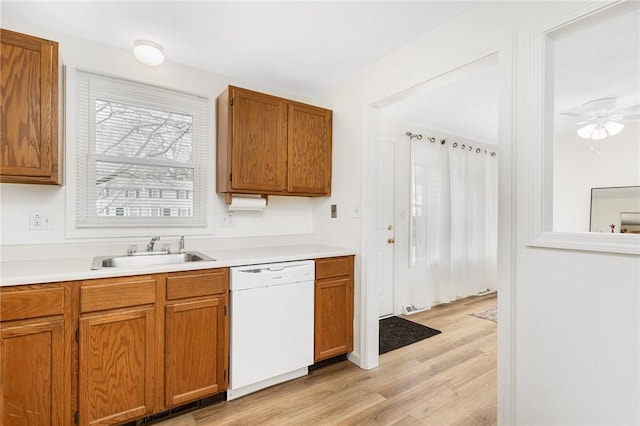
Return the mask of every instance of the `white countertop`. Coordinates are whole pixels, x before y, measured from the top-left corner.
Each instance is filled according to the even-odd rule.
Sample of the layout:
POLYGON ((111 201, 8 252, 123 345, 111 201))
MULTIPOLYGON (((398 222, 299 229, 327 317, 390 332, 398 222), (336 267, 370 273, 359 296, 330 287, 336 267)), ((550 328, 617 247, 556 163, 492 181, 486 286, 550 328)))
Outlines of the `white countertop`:
POLYGON ((237 249, 227 250, 197 250, 202 253, 217 260, 213 261, 200 261, 181 264, 159 265, 136 267, 103 268, 98 270, 90 269, 94 257, 28 260, 0 262, 0 286, 6 286, 80 280, 99 278, 203 269, 298 260, 354 255, 356 251, 342 248, 319 245, 296 245, 237 249))

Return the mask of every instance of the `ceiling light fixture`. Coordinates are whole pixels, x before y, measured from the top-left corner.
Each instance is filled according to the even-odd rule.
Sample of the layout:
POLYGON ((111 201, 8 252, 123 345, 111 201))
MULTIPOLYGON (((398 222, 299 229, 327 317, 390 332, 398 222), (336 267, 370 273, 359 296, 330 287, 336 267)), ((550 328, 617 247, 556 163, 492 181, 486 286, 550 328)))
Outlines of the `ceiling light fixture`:
POLYGON ((157 43, 147 40, 136 40, 134 43, 133 53, 136 58, 142 63, 146 65, 157 66, 163 63, 164 59, 163 49, 162 46, 157 43))
POLYGON ((609 136, 614 136, 621 132, 624 127, 624 124, 618 122, 602 119, 598 119, 595 123, 593 122, 587 124, 577 130, 579 136, 586 139, 601 140, 609 136))
POLYGON ((607 137, 616 135, 622 131, 625 125, 620 122, 625 116, 615 109, 616 98, 605 98, 587 102, 582 106, 584 114, 573 114, 585 116, 588 120, 577 124, 584 125, 577 130, 579 136, 586 139, 601 140, 607 137))

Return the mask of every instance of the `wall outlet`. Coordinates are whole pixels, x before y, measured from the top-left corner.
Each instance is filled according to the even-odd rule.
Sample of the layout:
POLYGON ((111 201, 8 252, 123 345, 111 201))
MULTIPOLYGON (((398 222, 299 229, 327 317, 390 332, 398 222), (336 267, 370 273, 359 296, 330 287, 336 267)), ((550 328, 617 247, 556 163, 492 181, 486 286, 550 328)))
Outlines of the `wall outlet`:
POLYGON ((29 212, 29 230, 53 230, 55 226, 54 221, 54 217, 52 213, 47 211, 38 210, 34 210, 29 212))
POLYGON ((336 204, 332 204, 331 207, 331 218, 337 218, 337 206, 336 204))
POLYGON ((222 226, 225 227, 230 227, 234 226, 235 217, 234 219, 235 214, 231 212, 225 212, 222 217, 222 226))

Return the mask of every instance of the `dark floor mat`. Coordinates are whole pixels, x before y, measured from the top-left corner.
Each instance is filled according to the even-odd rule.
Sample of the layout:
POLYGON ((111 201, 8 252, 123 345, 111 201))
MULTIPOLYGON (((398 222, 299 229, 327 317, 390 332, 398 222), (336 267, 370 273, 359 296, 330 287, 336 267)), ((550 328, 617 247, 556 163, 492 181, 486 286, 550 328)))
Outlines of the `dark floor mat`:
POLYGON ((417 323, 399 317, 393 316, 379 321, 379 355, 433 336, 441 333, 441 331, 427 327, 417 323))

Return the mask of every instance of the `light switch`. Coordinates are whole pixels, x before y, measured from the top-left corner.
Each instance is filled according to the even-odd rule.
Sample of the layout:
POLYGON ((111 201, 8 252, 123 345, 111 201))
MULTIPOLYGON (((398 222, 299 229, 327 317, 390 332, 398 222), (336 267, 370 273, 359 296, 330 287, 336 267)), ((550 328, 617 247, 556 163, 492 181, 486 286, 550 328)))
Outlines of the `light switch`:
POLYGON ((331 218, 337 218, 337 206, 336 204, 332 204, 331 207, 331 218))

